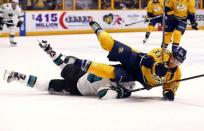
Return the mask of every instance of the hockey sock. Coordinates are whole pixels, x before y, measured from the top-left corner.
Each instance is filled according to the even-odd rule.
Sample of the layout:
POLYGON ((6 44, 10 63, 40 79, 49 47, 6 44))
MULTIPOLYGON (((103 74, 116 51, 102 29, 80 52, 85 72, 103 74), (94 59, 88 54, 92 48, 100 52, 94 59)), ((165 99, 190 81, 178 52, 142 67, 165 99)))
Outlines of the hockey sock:
POLYGON ((30 75, 29 76, 29 77, 27 81, 27 86, 32 87, 34 87, 35 83, 36 85, 37 77, 36 76, 30 75))

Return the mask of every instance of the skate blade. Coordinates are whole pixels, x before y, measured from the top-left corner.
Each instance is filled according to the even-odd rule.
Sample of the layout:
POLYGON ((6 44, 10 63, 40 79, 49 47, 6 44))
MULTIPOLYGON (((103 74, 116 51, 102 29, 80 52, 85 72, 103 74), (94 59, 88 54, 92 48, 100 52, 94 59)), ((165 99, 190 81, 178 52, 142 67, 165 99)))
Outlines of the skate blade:
POLYGON ((3 80, 7 81, 8 75, 10 75, 10 72, 7 70, 4 71, 3 80))

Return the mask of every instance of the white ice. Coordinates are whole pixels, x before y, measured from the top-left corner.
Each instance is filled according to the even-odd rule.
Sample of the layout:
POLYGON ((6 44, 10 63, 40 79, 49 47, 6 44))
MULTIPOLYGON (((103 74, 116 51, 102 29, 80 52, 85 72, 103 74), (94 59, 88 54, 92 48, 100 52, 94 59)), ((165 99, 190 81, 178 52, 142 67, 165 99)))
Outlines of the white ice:
MULTIPOLYGON (((70 35, 48 36, 18 37, 15 39, 18 43, 18 47, 10 47, 8 38, 0 38, 0 131, 151 131, 204 131, 204 94, 203 77, 182 82, 178 90, 174 101, 172 102, 161 100, 162 96, 162 88, 158 87, 148 91, 142 91, 133 93, 131 97, 126 99, 108 100, 100 100, 95 97, 60 96, 54 95, 50 95, 46 92, 41 92, 35 89, 30 88, 14 82, 9 84, 2 80, 4 69, 13 70, 27 74, 32 74, 45 79, 60 78, 60 71, 58 67, 53 64, 51 60, 38 46, 38 40, 48 40, 56 51, 60 52, 67 55, 71 55, 96 61, 98 62, 109 63, 106 57, 107 53, 101 48, 95 34, 86 34, 84 35, 70 35)), ((181 45, 188 50, 187 60, 182 65, 183 78, 190 77, 196 75, 204 74, 204 31, 186 31, 181 41, 181 45)), ((145 45, 141 44, 145 34, 144 33, 115 33, 111 34, 113 38, 141 51, 146 52, 150 51, 153 47, 159 47, 162 40, 162 32, 153 32, 145 45)), ((138 82, 136 88, 142 87, 138 82)))

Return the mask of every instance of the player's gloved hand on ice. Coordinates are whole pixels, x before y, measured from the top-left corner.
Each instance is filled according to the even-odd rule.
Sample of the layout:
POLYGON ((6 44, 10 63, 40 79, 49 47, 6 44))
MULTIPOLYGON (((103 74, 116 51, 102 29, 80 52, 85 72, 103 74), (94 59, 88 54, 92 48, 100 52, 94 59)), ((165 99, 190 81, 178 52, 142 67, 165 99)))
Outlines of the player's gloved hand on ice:
POLYGON ((130 96, 131 94, 131 92, 126 89, 122 87, 120 87, 109 85, 111 86, 107 86, 107 88, 101 89, 99 90, 97 94, 100 99, 107 99, 122 98, 126 98, 130 96))
POLYGON ((23 21, 19 20, 16 26, 18 27, 22 27, 21 26, 23 23, 23 21))
POLYGON ((174 101, 174 94, 172 90, 164 90, 163 92, 163 96, 164 100, 174 101))
POLYGON ((198 30, 198 24, 199 23, 195 22, 191 24, 192 29, 197 30, 198 30))

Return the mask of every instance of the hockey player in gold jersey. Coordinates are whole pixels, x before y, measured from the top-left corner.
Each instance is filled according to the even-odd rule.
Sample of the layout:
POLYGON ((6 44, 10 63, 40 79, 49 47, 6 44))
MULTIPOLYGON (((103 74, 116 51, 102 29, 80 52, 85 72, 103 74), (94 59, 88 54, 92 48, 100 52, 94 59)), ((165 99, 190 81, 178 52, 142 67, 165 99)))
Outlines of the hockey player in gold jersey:
POLYGON ((160 0, 151 0, 148 2, 147 9, 147 21, 146 21, 147 23, 149 18, 150 19, 147 29, 145 36, 145 40, 144 38, 143 43, 147 43, 145 42, 147 41, 149 37, 151 32, 153 31, 154 27, 157 23, 160 24, 162 24, 162 20, 163 8, 163 2, 160 0))
POLYGON ((170 82, 172 81, 181 79, 181 71, 178 66, 185 61, 187 51, 181 47, 179 47, 171 54, 169 50, 164 50, 163 63, 162 62, 162 48, 158 48, 154 49, 148 53, 143 53, 127 46, 115 40, 106 32, 102 29, 98 23, 93 21, 89 23, 91 27, 95 32, 103 49, 107 50, 109 52, 108 59, 111 61, 117 61, 121 63, 120 65, 110 65, 98 63, 92 61, 79 59, 75 57, 71 56, 67 56, 64 62, 67 63, 72 63, 86 72, 92 73, 100 77, 113 79, 113 80, 122 82, 133 81, 137 81, 141 83, 145 88, 150 89, 154 86, 159 84, 163 84, 163 95, 165 99, 170 100, 174 100, 174 96, 178 87, 179 87, 179 82, 170 82))
POLYGON ((166 22, 165 35, 164 45, 162 45, 166 48, 170 42, 173 35, 173 38, 172 51, 178 47, 181 39, 181 38, 186 29, 187 24, 187 19, 189 19, 191 23, 192 29, 197 30, 198 28, 198 24, 196 23, 195 16, 195 0, 166 0, 165 7, 165 13, 167 17, 165 18, 167 18, 166 22))

